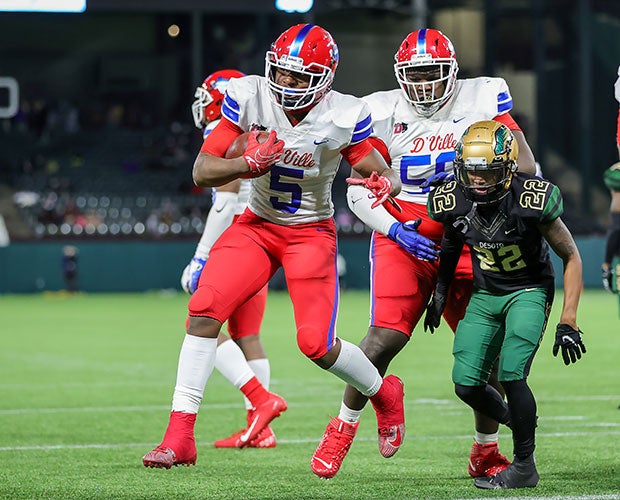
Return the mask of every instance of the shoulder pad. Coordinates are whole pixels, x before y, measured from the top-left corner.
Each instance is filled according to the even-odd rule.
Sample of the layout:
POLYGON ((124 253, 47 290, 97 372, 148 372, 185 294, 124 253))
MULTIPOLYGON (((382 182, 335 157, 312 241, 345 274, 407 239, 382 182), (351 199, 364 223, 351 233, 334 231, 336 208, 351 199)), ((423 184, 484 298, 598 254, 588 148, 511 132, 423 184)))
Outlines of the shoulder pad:
POLYGON ((332 91, 327 95, 330 95, 330 107, 329 111, 333 118, 333 123, 339 128, 345 129, 354 128, 360 120, 370 115, 370 111, 366 103, 360 98, 353 96, 332 91))
POLYGON ((369 105, 374 121, 381 121, 392 117, 395 106, 398 101, 398 97, 402 91, 399 88, 394 90, 386 91, 378 91, 361 98, 369 105))
POLYGON ((462 193, 455 180, 448 183, 440 185, 429 194, 427 205, 428 212, 431 218, 437 221, 442 222, 446 221, 450 216, 457 215, 458 202, 462 193))
POLYGON ((563 202, 561 193, 558 187, 546 180, 530 175, 521 175, 522 185, 517 202, 520 208, 528 211, 537 213, 541 223, 549 223, 561 216, 563 212, 563 202))
POLYGON ((253 100, 258 92, 261 77, 254 75, 250 75, 240 78, 231 79, 227 87, 224 102, 222 105, 222 115, 232 122, 239 126, 244 127, 243 116, 250 100, 253 100))

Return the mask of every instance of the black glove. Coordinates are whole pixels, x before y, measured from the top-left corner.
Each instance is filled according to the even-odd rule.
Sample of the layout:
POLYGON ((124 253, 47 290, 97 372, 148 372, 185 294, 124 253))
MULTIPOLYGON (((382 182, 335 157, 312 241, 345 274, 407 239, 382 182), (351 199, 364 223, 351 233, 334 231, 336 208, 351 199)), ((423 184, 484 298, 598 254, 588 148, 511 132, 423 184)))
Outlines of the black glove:
POLYGON ((432 335, 435 329, 439 326, 442 314, 445 306, 446 298, 443 294, 434 293, 426 309, 426 314, 424 320, 424 331, 429 330, 432 335))
POLYGON ((603 284, 604 289, 609 292, 613 292, 612 287, 612 275, 611 268, 609 267, 601 267, 602 282, 603 284))
POLYGON ((581 358, 582 353, 586 353, 586 348, 582 340, 581 334, 582 334, 581 330, 576 330, 567 324, 558 324, 556 330, 556 336, 553 348, 553 355, 556 357, 561 346, 563 360, 565 365, 569 365, 571 362, 574 363, 581 358))

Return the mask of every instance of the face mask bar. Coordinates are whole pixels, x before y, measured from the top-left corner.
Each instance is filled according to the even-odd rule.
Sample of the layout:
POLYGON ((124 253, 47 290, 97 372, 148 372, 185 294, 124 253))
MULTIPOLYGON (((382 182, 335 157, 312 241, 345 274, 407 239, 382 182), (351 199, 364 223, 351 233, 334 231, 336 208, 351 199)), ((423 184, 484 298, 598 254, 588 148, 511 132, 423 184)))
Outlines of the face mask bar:
POLYGON ((436 112, 452 94, 455 88, 456 74, 458 67, 455 59, 433 59, 431 63, 426 58, 422 61, 411 60, 409 61, 399 62, 394 65, 397 80, 404 91, 407 99, 422 116, 429 116, 436 112), (424 80, 423 77, 427 70, 436 70, 440 77, 432 80, 424 80), (438 89, 443 83, 444 89, 440 96, 438 89), (418 75, 417 81, 411 81, 418 75), (425 71, 420 71, 423 67, 425 71))
POLYGON ((325 66, 314 63, 304 68, 303 62, 298 58, 283 57, 279 59, 275 53, 270 51, 266 56, 266 62, 265 73, 268 81, 269 87, 275 98, 275 102, 286 111, 296 110, 300 110, 309 106, 318 101, 330 87, 333 79, 333 75, 330 69, 325 66), (302 88, 291 88, 280 85, 276 83, 276 70, 279 69, 292 72, 309 77, 309 83, 308 87, 302 88))
POLYGON ((204 125, 204 111, 206 107, 214 101, 213 97, 202 87, 197 87, 194 97, 195 97, 195 101, 192 104, 191 108, 194 121, 196 127, 201 129, 204 125))

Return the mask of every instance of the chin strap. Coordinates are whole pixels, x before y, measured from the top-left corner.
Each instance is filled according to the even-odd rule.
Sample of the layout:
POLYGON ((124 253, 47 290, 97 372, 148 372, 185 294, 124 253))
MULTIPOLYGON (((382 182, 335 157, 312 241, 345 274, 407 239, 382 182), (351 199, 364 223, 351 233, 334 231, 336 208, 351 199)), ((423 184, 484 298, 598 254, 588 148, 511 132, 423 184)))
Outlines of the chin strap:
POLYGON ((464 234, 468 231, 469 227, 471 221, 475 215, 477 207, 477 202, 473 202, 472 207, 468 213, 464 216, 459 217, 453 222, 453 227, 462 234, 464 234))

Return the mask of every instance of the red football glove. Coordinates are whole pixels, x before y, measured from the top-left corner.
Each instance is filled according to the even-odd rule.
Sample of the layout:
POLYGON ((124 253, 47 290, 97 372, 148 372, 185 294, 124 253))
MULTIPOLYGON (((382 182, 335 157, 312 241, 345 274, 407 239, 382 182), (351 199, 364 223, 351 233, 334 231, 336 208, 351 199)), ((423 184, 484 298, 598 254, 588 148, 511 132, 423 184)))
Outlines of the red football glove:
POLYGON ((346 183, 353 185, 361 185, 370 190, 372 194, 368 196, 376 198, 371 207, 373 209, 385 202, 389 198, 392 187, 392 182, 386 177, 380 176, 375 172, 373 171, 369 178, 346 178, 346 183))
POLYGON ((243 154, 243 157, 250 169, 248 173, 241 176, 243 178, 251 178, 260 176, 268 172, 274 164, 280 160, 284 149, 284 142, 278 139, 274 130, 271 130, 267 139, 262 143, 258 142, 257 137, 259 133, 258 131, 251 133, 248 138, 246 148, 243 154))

